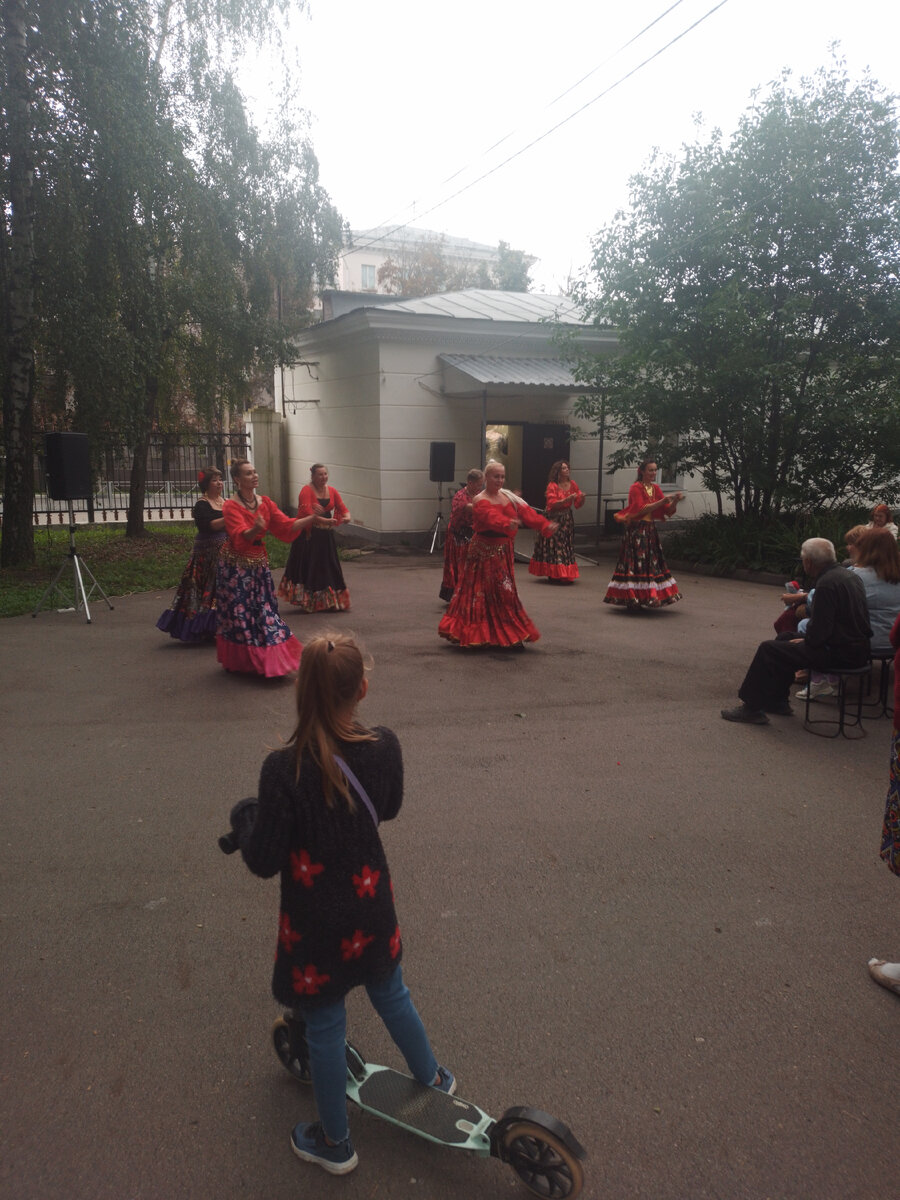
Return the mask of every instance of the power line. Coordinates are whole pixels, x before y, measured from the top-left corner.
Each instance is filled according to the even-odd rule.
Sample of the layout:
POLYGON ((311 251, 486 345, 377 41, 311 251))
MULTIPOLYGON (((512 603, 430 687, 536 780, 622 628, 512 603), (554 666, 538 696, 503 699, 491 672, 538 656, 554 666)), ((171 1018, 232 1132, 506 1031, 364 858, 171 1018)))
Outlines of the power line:
MULTIPOLYGON (((726 4, 729 0, 720 0, 714 6, 665 44, 598 94, 543 133, 476 178, 421 213, 399 223, 381 236, 353 249, 358 251, 368 249, 410 225, 413 219, 420 220, 441 208, 480 183, 550 136, 594 104, 605 97, 685 37, 726 4)), ((625 45, 631 44, 681 2, 674 4, 625 45)), ((349 250, 338 257, 344 258, 349 250)), ((584 78, 594 73, 598 66, 584 78)), ((575 83, 568 91, 579 85, 575 83)), ((495 144, 500 145, 506 138, 495 144)), ((568 93, 564 92, 557 100, 568 93)))

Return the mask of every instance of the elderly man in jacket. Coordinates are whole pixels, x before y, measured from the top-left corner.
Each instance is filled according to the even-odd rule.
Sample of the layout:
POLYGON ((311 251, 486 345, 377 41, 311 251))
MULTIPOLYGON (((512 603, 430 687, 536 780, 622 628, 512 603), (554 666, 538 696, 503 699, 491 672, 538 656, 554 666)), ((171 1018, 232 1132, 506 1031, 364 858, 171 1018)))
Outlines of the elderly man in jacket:
POLYGON ((815 582, 815 595, 810 619, 804 637, 787 634, 760 644, 738 692, 742 704, 722 711, 720 716, 729 721, 763 725, 769 723, 767 713, 790 716, 789 689, 798 669, 825 671, 830 667, 861 667, 868 661, 871 634, 865 591, 859 576, 837 564, 834 545, 826 539, 812 538, 803 543, 801 553, 804 570, 815 582))

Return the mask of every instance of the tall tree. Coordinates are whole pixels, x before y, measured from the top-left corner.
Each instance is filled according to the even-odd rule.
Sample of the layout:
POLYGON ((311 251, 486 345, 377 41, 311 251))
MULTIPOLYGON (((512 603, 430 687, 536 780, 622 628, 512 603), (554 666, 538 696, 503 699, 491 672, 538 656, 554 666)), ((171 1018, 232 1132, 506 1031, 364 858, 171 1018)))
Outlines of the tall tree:
POLYGON ((900 186, 897 172, 900 138, 893 100, 868 76, 852 85, 840 63, 792 87, 789 73, 754 100, 729 143, 716 131, 707 143, 686 147, 681 160, 657 159, 631 181, 631 206, 596 236, 591 265, 576 294, 587 316, 619 331, 621 353, 610 359, 578 360, 579 377, 593 392, 576 406, 581 416, 598 419, 604 411, 621 443, 609 466, 629 465, 650 449, 668 464, 699 473, 705 487, 733 502, 737 513, 774 514, 799 507, 828 506, 890 492, 900 471, 900 186))
POLYGON ((4 2, 3 111, 0 127, 6 219, 0 232, 4 329, 4 433, 7 460, 3 565, 29 560, 32 550, 31 448, 26 443, 32 409, 35 351, 41 392, 95 438, 124 436, 134 451, 128 533, 142 533, 148 437, 187 406, 196 414, 221 420, 247 396, 253 372, 286 356, 289 332, 302 320, 314 277, 328 277, 340 242, 340 220, 319 182, 317 163, 295 114, 266 142, 251 125, 231 74, 230 47, 261 40, 277 17, 300 3, 285 0, 31 0, 26 23, 22 3, 4 2), (286 322, 274 307, 275 290, 288 297, 286 322), (21 329, 20 346, 10 334, 21 329))

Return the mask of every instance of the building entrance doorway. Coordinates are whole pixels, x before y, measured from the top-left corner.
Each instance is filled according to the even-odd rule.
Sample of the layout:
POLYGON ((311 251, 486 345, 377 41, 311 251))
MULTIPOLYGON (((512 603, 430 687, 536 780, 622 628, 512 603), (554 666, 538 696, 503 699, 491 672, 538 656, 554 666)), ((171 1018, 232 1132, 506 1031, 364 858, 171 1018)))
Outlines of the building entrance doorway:
POLYGON ((570 451, 569 430, 566 424, 497 423, 488 421, 486 425, 485 440, 485 461, 492 459, 502 463, 506 469, 506 487, 520 493, 529 504, 536 508, 543 508, 549 469, 556 460, 568 460, 570 451))

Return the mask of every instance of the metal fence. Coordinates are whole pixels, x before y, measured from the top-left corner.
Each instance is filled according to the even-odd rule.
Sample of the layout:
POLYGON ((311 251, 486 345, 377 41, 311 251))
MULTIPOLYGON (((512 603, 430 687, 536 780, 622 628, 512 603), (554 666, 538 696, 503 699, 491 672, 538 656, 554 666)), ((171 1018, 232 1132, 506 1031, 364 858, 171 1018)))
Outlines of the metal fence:
MULTIPOLYGON (((226 497, 234 492, 228 464, 237 457, 249 457, 249 439, 245 433, 152 434, 148 462, 144 514, 147 521, 190 520, 192 506, 200 496, 197 484, 198 473, 203 467, 216 466, 223 473, 226 497)), ((125 521, 129 503, 132 454, 127 447, 92 452, 93 493, 91 497, 71 502, 78 521, 125 521)), ((68 520, 68 502, 51 500, 48 491, 41 434, 36 440, 41 444, 35 459, 34 525, 66 524, 68 520)))

